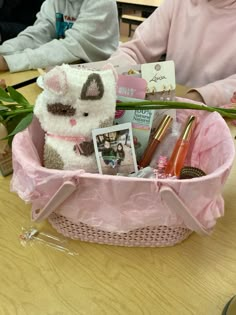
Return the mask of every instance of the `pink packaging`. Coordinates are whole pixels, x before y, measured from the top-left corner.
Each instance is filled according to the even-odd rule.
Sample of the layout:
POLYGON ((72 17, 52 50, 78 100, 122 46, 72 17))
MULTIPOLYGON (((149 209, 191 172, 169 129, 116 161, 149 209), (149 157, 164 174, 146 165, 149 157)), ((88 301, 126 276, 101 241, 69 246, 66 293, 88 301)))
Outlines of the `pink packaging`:
POLYGON ((68 171, 47 169, 41 166, 44 140, 44 134, 36 118, 29 128, 16 135, 13 142, 13 167, 14 171, 10 189, 15 192, 26 202, 32 204, 32 220, 37 221, 47 218, 58 231, 71 238, 100 243, 129 246, 168 246, 176 244, 187 238, 192 231, 205 235, 209 234, 216 223, 216 220, 224 214, 224 201, 221 194, 223 187, 231 169, 235 154, 234 144, 228 127, 223 118, 217 113, 210 113, 203 111, 182 110, 178 114, 180 121, 184 121, 190 114, 198 115, 199 120, 194 141, 187 157, 189 165, 203 169, 209 175, 202 177, 183 180, 161 179, 151 179, 91 174, 87 173, 82 170, 74 171, 68 171))

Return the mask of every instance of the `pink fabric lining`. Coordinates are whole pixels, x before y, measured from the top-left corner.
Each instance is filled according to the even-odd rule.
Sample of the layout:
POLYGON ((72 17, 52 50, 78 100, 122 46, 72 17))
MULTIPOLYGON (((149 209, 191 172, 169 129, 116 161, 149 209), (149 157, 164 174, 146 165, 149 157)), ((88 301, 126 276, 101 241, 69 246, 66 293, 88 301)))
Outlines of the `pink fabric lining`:
POLYGON ((20 197, 27 202, 32 204, 32 209, 43 208, 63 182, 76 178, 79 182, 78 188, 57 210, 57 214, 64 216, 76 224, 83 223, 105 231, 118 232, 127 232, 134 229, 149 226, 167 225, 166 226, 183 224, 183 220, 174 211, 170 211, 163 203, 158 192, 162 186, 169 186, 175 191, 191 212, 201 223, 204 227, 210 229, 215 225, 217 219, 224 214, 224 203, 221 192, 230 171, 235 156, 234 144, 228 126, 219 114, 200 111, 179 111, 179 119, 183 121, 190 113, 199 116, 199 121, 187 160, 187 164, 203 169, 208 175, 204 177, 196 178, 190 180, 152 179, 133 178, 86 173, 82 170, 68 171, 47 169, 41 166, 44 141, 44 133, 40 127, 38 121, 34 120, 28 129, 16 135, 13 142, 13 162, 14 172, 11 184, 11 190, 17 192, 20 197))

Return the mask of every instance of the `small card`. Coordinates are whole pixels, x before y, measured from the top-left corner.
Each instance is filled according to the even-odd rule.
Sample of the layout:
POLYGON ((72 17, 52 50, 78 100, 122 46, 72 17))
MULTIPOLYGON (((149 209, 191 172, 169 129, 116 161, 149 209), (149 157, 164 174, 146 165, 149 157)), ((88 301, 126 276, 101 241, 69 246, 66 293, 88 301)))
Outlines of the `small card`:
POLYGON ((141 67, 141 74, 142 78, 146 80, 147 82, 148 93, 162 92, 164 91, 165 92, 175 90, 176 86, 175 77, 175 69, 174 62, 172 61, 166 61, 162 62, 152 63, 142 64, 141 67))
POLYGON ((147 81, 141 78, 135 77, 136 76, 124 75, 120 75, 118 76, 117 89, 117 95, 122 96, 133 98, 141 99, 145 99, 146 92, 147 86, 147 81))
POLYGON ((12 173, 13 172, 12 163, 12 153, 10 148, 8 147, 5 153, 0 153, 0 173, 2 176, 6 176, 12 173))
POLYGON ((104 174, 111 175, 115 175, 119 174, 126 175, 138 171, 133 141, 133 136, 132 132, 131 123, 127 123, 125 124, 117 125, 105 128, 94 129, 92 132, 95 151, 96 157, 99 173, 104 174))
MULTIPOLYGON (((148 110, 142 109, 144 110, 120 110, 116 111, 115 116, 115 123, 120 124, 131 122, 132 126, 133 135, 135 151, 136 155, 137 161, 141 158, 149 141, 149 139, 153 123, 153 121, 155 110, 148 110)), ((123 102, 128 102, 126 101, 135 102, 141 101, 138 99, 133 99, 125 97, 118 96, 118 101, 123 102)))

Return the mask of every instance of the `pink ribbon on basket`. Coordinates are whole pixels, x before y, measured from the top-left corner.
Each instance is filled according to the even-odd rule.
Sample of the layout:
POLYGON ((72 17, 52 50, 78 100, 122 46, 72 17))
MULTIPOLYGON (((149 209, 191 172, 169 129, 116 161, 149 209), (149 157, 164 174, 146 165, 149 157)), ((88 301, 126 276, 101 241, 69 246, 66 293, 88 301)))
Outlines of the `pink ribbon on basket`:
POLYGON ((79 144, 85 141, 91 141, 91 138, 82 136, 64 136, 58 135, 47 133, 46 134, 46 135, 51 137, 61 139, 67 141, 76 142, 74 143, 79 144))
POLYGON ((75 154, 79 154, 83 153, 83 148, 80 147, 81 143, 86 142, 90 142, 91 140, 91 138, 82 136, 81 135, 75 136, 64 136, 58 135, 47 133, 46 134, 47 136, 55 138, 60 139, 67 141, 73 142, 75 143, 74 150, 77 153, 75 154))

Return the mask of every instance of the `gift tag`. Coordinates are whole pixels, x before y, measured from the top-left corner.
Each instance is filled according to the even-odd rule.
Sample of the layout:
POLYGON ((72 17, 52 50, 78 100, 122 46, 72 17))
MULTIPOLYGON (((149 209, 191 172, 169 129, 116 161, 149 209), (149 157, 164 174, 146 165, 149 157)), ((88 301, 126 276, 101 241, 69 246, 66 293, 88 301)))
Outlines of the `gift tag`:
POLYGON ((172 61, 163 61, 165 62, 150 63, 141 65, 141 77, 147 81, 147 93, 164 92, 162 93, 175 90, 176 86, 175 77, 175 69, 174 62, 172 61))

